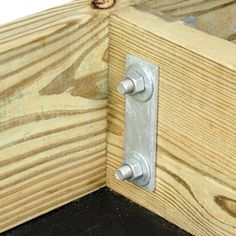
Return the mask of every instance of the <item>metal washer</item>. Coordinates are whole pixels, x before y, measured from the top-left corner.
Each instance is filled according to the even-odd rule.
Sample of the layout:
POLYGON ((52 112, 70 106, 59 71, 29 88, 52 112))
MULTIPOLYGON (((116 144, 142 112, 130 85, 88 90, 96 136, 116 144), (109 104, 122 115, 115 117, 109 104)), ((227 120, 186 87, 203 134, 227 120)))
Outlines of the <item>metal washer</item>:
MULTIPOLYGON (((144 186, 148 184, 150 180, 151 176, 151 173, 149 165, 146 159, 140 154, 134 151, 130 152, 128 152, 126 158, 127 156, 127 161, 130 158, 134 158, 140 163, 142 167, 143 175, 131 181, 132 182, 139 186, 144 186)), ((125 165, 126 163, 124 162, 123 164, 125 165)))

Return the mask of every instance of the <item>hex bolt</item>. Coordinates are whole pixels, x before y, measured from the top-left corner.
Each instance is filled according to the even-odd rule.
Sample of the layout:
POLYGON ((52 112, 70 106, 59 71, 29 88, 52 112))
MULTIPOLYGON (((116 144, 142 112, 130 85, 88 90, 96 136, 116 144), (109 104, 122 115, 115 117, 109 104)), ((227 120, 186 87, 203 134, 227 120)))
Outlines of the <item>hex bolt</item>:
POLYGON ((135 88, 135 86, 133 82, 131 81, 133 80, 127 79, 126 79, 122 81, 121 82, 118 86, 117 88, 118 92, 122 94, 123 95, 127 94, 132 93, 135 88))
POLYGON ((145 75, 142 73, 135 70, 128 70, 123 81, 121 81, 117 88, 118 91, 123 95, 128 94, 132 96, 145 90, 145 84, 144 79, 145 75))
POLYGON ((143 174, 142 166, 140 162, 137 159, 133 158, 128 158, 130 159, 126 160, 126 163, 117 170, 115 175, 118 180, 130 180, 132 181, 142 176, 143 174))
POLYGON ((117 180, 126 180, 131 178, 133 174, 133 172, 130 166, 126 165, 121 166, 117 171, 116 170, 115 176, 117 180))

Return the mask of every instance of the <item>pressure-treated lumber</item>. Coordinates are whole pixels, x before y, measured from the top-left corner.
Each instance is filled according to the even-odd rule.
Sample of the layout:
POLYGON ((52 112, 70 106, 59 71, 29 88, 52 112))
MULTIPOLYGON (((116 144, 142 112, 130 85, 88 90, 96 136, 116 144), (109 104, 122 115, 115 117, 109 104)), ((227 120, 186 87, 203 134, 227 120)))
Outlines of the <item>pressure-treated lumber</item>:
POLYGON ((187 23, 191 23, 192 27, 194 27, 205 32, 230 41, 235 42, 236 34, 236 4, 235 0, 220 0, 222 1, 214 0, 209 1, 207 0, 187 0, 183 1, 173 0, 163 0, 159 1, 153 1, 142 4, 141 8, 153 14, 164 16, 166 19, 174 21, 175 20, 182 20, 187 23))
POLYGON ((19 224, 97 189, 105 185, 106 136, 107 94, 106 86, 107 82, 108 12, 99 12, 95 10, 85 9, 80 10, 81 2, 74 2, 64 6, 58 7, 12 23, 0 28, 0 160, 0 232, 19 224))
MULTIPOLYGON (((162 7, 157 15, 167 14, 164 21, 156 16, 156 9, 149 13, 150 9, 142 6, 124 9, 111 17, 109 112, 107 183, 109 187, 122 193, 174 223, 196 235, 236 235, 236 193, 235 184, 236 174, 235 167, 235 98, 236 52, 233 44, 198 31, 174 19, 183 20, 185 16, 192 15, 203 19, 202 25, 195 25, 200 29, 234 42, 234 34, 225 34, 234 30, 234 25, 229 25, 230 31, 223 31, 216 28, 209 28, 208 19, 217 19, 219 24, 218 16, 225 15, 232 18, 235 6, 232 1, 193 1, 175 1, 177 5, 171 10, 166 10, 174 1, 161 1, 162 7), (158 140, 157 189, 155 193, 149 194, 127 183, 117 182, 114 178, 115 169, 119 166, 123 159, 124 100, 115 90, 124 73, 124 61, 126 53, 132 53, 157 64, 161 72, 158 140), (198 16, 198 8, 202 12, 206 7, 208 11, 198 16)), ((120 7, 140 2, 140 0, 118 0, 109 10, 95 10, 85 1, 80 0, 15 21, 0 28, 0 194, 0 232, 10 228, 95 190, 105 184, 107 92, 108 58, 108 17, 110 13, 120 7)), ((229 22, 224 20, 225 25, 221 24, 221 29, 225 29, 229 22)))
POLYGON ((187 26, 178 21, 167 21, 139 7, 129 7, 112 14, 110 22, 109 51, 110 55, 108 109, 108 136, 107 185, 113 189, 195 235, 202 236, 229 236, 236 235, 236 141, 235 137, 236 123, 236 81, 236 46, 230 42, 212 36, 187 26), (158 131, 156 182, 156 189, 154 193, 149 193, 127 182, 117 181, 114 176, 115 171, 122 163, 124 152, 124 98, 116 90, 118 83, 124 78, 125 58, 127 54, 133 54, 159 66, 160 70, 158 131))
POLYGON ((106 9, 111 11, 111 12, 118 9, 126 6, 138 4, 143 3, 150 2, 153 0, 89 0, 89 6, 94 9, 102 9, 102 10, 106 9))
POLYGON ((107 116, 107 86, 108 64, 108 17, 111 12, 120 7, 140 2, 140 0, 118 0, 109 10, 97 10, 98 6, 83 0, 79 0, 23 18, 0 27, 0 160, 0 232, 26 221, 82 196, 105 185, 106 138, 107 116))

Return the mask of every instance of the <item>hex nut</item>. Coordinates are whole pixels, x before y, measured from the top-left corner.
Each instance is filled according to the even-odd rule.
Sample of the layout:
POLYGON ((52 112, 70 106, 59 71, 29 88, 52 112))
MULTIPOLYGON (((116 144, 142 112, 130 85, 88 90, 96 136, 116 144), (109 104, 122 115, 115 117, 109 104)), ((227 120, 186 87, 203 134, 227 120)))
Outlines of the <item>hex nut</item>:
POLYGON ((126 76, 126 79, 128 79, 132 81, 134 85, 134 90, 132 92, 133 95, 143 91, 145 90, 145 86, 144 79, 142 76, 142 75, 135 71, 136 72, 128 72, 126 76))
POLYGON ((129 166, 132 170, 133 174, 130 180, 133 180, 137 178, 142 176, 143 174, 143 172, 141 164, 137 159, 133 158, 128 158, 130 159, 127 159, 125 164, 129 166))

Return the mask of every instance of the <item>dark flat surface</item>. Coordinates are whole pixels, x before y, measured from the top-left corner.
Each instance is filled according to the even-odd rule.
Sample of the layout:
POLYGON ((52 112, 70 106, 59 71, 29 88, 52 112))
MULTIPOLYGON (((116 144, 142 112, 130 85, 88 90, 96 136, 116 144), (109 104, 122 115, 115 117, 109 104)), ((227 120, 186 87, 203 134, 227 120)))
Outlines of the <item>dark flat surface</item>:
POLYGON ((15 228, 7 232, 0 234, 2 236, 84 236, 156 236, 187 236, 191 235, 187 233, 147 210, 131 202, 122 196, 112 192, 106 188, 104 188, 98 191, 51 212, 15 228))

